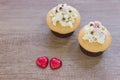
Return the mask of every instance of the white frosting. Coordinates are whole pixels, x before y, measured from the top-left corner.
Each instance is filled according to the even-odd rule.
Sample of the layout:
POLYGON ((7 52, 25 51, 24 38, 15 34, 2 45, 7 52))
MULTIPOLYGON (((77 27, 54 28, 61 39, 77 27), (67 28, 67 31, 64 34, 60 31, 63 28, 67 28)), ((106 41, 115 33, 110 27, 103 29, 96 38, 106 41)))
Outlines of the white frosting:
POLYGON ((84 27, 84 33, 85 33, 83 37, 83 40, 88 40, 91 44, 93 42, 97 42, 101 44, 104 44, 105 40, 105 39, 107 32, 106 28, 98 21, 94 21, 96 22, 91 22, 87 25, 84 27))
POLYGON ((58 22, 64 27, 68 26, 72 28, 73 26, 73 22, 74 24, 76 17, 77 19, 77 11, 70 6, 69 6, 66 4, 60 4, 54 8, 54 13, 51 14, 52 18, 53 25, 56 26, 57 21, 58 22))

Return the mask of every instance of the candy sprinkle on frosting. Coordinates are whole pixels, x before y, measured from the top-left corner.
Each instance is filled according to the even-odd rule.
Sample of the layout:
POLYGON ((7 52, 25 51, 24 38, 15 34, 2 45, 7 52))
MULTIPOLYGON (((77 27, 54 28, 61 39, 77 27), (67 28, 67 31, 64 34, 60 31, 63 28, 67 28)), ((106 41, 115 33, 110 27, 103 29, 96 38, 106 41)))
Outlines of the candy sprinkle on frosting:
POLYGON ((77 11, 70 6, 69 6, 66 4, 57 4, 59 5, 54 8, 54 12, 51 14, 52 18, 53 25, 56 26, 57 21, 58 22, 64 27, 68 26, 72 28, 73 26, 73 22, 74 24, 76 17, 77 19, 77 11))
POLYGON ((105 40, 105 39, 107 32, 106 28, 100 23, 102 22, 96 21, 95 22, 91 22, 87 25, 84 27, 84 33, 85 33, 82 39, 84 40, 88 40, 90 43, 95 42, 97 42, 101 44, 104 44, 105 40))

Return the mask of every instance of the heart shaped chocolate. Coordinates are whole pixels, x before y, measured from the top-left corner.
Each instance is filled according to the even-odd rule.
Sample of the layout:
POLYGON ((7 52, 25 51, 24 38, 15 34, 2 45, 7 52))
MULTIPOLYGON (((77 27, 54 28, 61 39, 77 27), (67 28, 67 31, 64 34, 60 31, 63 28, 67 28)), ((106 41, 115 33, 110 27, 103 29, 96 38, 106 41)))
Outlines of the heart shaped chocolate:
POLYGON ((45 56, 41 57, 39 57, 36 61, 36 63, 39 67, 44 68, 46 68, 48 65, 48 58, 45 56))
POLYGON ((62 65, 62 61, 61 60, 56 58, 52 58, 50 61, 50 68, 54 70, 55 69, 57 69, 61 67, 62 65))

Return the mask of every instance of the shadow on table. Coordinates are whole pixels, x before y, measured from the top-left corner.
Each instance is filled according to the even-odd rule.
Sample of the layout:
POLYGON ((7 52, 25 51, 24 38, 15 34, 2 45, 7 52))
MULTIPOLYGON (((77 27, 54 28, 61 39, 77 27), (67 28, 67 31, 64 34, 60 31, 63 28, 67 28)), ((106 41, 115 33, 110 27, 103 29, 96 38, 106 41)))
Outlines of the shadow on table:
POLYGON ((80 65, 83 69, 84 68, 88 69, 93 68, 100 63, 101 59, 102 59, 103 55, 97 56, 98 57, 93 57, 86 55, 79 49, 79 53, 80 53, 78 57, 76 57, 80 59, 78 59, 79 63, 79 67, 80 65))
POLYGON ((65 38, 61 38, 56 36, 50 31, 49 30, 49 35, 48 40, 49 38, 48 43, 48 44, 51 49, 54 48, 52 49, 57 48, 61 48, 67 46, 68 43, 69 45, 69 42, 72 36, 65 38))

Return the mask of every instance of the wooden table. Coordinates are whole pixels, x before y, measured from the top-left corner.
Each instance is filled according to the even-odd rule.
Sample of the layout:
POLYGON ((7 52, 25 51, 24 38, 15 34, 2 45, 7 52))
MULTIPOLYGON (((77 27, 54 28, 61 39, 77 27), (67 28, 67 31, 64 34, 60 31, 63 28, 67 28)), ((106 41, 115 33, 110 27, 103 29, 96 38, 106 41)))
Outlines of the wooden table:
POLYGON ((65 0, 0 0, 0 80, 120 80, 120 26, 120 0, 65 0), (92 20, 92 21, 97 20, 98 20, 102 22, 109 30, 111 32, 113 39, 111 47, 106 51, 105 51, 103 55, 98 57, 90 57, 83 54, 80 49, 78 43, 77 38, 78 32, 82 26, 83 26, 92 20), (59 38, 53 35, 47 26, 46 21, 46 15, 49 10, 53 7, 57 5, 59 3, 66 3, 73 6, 74 7, 80 12, 82 19, 80 26, 72 36, 68 38, 59 38), (60 58, 63 62, 63 66, 59 69, 55 70, 51 70, 49 66, 45 69, 42 69, 36 66, 35 62, 36 58, 40 56, 44 56, 44 55, 50 58, 55 57, 60 58))

